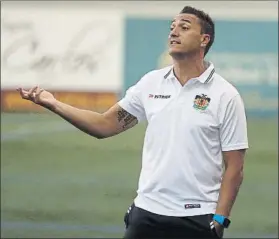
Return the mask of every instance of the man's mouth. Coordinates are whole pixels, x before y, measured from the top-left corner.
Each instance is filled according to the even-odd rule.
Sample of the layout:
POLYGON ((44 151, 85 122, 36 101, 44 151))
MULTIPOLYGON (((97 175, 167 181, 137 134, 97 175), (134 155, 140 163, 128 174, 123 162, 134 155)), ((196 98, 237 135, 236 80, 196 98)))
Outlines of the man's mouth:
POLYGON ((171 45, 180 44, 181 44, 181 42, 177 40, 171 40, 170 43, 171 45))

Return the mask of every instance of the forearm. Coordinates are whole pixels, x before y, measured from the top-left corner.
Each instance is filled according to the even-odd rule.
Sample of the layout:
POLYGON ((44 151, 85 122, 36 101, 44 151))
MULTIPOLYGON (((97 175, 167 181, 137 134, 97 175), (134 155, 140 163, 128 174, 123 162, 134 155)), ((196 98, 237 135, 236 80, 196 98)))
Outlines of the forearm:
POLYGON ((135 126, 138 122, 137 118, 128 112, 124 109, 117 103, 114 105, 103 114, 98 113, 87 110, 79 109, 61 102, 55 99, 53 95, 49 92, 36 86, 27 91, 21 88, 16 89, 20 92, 21 97, 26 100, 29 100, 39 105, 48 109, 61 117, 73 125, 77 128, 86 133, 97 138, 106 138, 118 134, 135 126))
POLYGON ((110 132, 110 128, 108 123, 103 115, 99 113, 87 110, 79 109, 59 101, 56 101, 51 107, 47 107, 47 108, 67 121, 82 131, 94 137, 98 138, 102 138, 110 136, 114 132, 110 132))
POLYGON ((218 214, 228 217, 229 217, 232 208, 236 199, 238 192, 243 180, 243 171, 241 170, 236 170, 233 168, 231 169, 229 168, 225 171, 222 182, 218 201, 217 208, 215 213, 218 214))

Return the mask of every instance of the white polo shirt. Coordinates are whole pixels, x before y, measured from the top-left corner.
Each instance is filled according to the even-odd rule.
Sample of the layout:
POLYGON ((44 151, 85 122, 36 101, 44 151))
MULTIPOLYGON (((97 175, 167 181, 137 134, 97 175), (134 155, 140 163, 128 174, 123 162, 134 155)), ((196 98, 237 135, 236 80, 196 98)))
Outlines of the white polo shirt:
POLYGON ((118 102, 121 107, 137 118, 139 122, 147 120, 148 124, 145 136, 142 157, 142 166, 135 205, 146 210, 157 214, 171 216, 188 216, 215 213, 223 171, 222 151, 227 151, 248 148, 246 117, 243 102, 237 90, 228 82, 215 72, 213 64, 212 63, 200 77, 190 80, 182 87, 174 75, 172 66, 150 72, 143 76, 141 80, 127 90, 125 97, 118 102))

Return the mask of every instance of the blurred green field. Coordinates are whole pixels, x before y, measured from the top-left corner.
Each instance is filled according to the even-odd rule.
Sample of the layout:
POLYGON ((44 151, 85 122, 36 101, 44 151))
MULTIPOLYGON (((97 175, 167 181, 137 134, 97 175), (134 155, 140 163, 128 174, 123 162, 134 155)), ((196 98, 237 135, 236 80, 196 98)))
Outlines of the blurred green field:
MULTIPOLYGON (((9 238, 36 237, 67 237, 92 238, 96 237, 111 238, 121 237, 124 231, 123 216, 136 194, 137 184, 141 163, 140 159, 144 133, 144 126, 138 126, 131 130, 113 138, 102 140, 95 139, 79 131, 58 117, 51 114, 13 114, 1 113, 1 237, 9 238)), ((231 228, 226 232, 225 237, 278 237, 278 128, 277 119, 248 120, 250 148, 246 160, 244 182, 233 210, 231 228)))

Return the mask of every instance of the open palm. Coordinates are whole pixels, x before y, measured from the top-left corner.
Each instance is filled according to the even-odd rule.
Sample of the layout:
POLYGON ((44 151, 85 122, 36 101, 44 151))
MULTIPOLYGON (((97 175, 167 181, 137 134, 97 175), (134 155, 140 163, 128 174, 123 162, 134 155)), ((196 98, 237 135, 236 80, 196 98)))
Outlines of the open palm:
POLYGON ((29 90, 25 90, 21 88, 18 88, 17 91, 19 91, 20 94, 23 99, 29 100, 37 104, 41 105, 45 107, 51 107, 54 103, 56 100, 53 95, 49 92, 37 86, 35 87, 34 87, 29 90))

